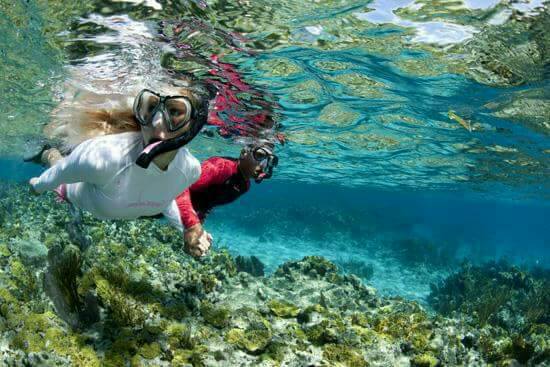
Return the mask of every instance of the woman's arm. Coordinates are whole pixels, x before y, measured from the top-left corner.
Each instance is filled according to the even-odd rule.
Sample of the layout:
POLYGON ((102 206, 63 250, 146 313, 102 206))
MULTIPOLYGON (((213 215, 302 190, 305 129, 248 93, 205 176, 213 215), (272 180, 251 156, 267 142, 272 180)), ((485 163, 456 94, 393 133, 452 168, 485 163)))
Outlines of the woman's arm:
POLYGON ((90 139, 78 145, 70 154, 59 161, 43 173, 40 177, 31 179, 30 182, 36 192, 41 193, 45 191, 54 189, 62 184, 81 182, 86 182, 96 184, 103 184, 109 179, 109 164, 114 160, 113 152, 109 152, 100 144, 94 144, 94 139, 90 139))

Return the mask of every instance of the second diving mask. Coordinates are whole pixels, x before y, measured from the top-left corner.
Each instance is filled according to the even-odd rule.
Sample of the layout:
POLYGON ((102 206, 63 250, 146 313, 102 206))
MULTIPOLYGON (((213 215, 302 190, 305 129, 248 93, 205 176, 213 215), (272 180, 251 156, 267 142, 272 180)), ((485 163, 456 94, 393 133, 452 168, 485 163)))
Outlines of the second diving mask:
POLYGON ((260 165, 262 172, 255 181, 260 182, 266 178, 271 178, 273 173, 273 168, 278 165, 278 157, 267 147, 263 146, 259 146, 251 149, 252 156, 260 165))

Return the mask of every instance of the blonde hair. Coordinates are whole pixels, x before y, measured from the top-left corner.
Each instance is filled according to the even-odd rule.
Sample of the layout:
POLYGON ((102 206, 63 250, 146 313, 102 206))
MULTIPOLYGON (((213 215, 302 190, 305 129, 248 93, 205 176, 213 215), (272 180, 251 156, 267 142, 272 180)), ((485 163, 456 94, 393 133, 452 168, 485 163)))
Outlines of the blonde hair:
MULTIPOLYGON (((65 98, 52 113, 52 120, 44 129, 45 135, 50 138, 60 140, 68 150, 88 139, 103 135, 116 134, 127 132, 138 132, 141 128, 133 113, 133 102, 140 89, 136 88, 130 96, 119 94, 99 94, 92 92, 80 90, 74 90, 70 93, 65 92, 65 98)), ((208 94, 207 90, 187 80, 187 86, 165 86, 161 89, 175 95, 183 95, 190 99, 193 108, 204 108, 204 101, 208 94)))

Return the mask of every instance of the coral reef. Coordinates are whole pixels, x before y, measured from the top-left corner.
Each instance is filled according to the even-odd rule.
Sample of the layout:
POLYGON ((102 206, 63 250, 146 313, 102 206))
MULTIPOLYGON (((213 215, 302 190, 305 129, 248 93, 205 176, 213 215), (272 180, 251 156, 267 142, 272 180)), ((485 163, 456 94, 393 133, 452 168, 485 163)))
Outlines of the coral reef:
POLYGON ((517 269, 498 265, 491 273, 471 266, 435 289, 432 299, 435 308, 447 316, 433 315, 417 303, 402 299, 381 297, 355 275, 342 273, 337 265, 321 257, 312 256, 282 264, 274 273, 259 277, 243 271, 226 250, 214 250, 205 259, 195 260, 182 253, 180 232, 157 221, 100 222, 84 214, 81 228, 86 236, 69 236, 66 228, 73 222, 66 207, 54 203, 53 194, 35 198, 18 186, 11 186, 0 203, 4 210, 0 234, 0 359, 9 365, 146 366, 370 366, 408 365, 416 366, 509 364, 513 361, 533 365, 548 359, 548 285, 545 271, 530 275, 517 269), (48 275, 56 281, 59 296, 72 312, 87 308, 90 299, 94 299, 98 318, 74 324, 66 320, 43 279, 48 275), (19 254, 7 245, 15 241, 26 241, 31 238, 48 248, 50 255, 49 265, 26 265, 19 254), (465 281, 471 289, 483 290, 491 283, 490 278, 509 288, 504 306, 484 305, 482 301, 473 304, 465 290, 465 281), (92 244, 84 250, 75 242, 85 238, 92 244), (481 308, 494 311, 483 317, 481 308))
POLYGON ((245 272, 249 273, 255 276, 264 276, 264 269, 265 267, 261 260, 255 256, 237 256, 235 259, 236 266, 238 271, 245 272))
POLYGON ((476 336, 470 336, 461 342, 473 345, 476 341, 488 361, 495 362, 514 359, 523 364, 528 363, 534 364, 538 361, 547 360, 550 355, 550 345, 542 340, 548 340, 550 317, 550 272, 546 270, 529 272, 516 266, 511 265, 503 261, 474 266, 465 262, 459 271, 451 275, 441 285, 433 285, 429 300, 433 307, 445 316, 453 316, 481 329, 476 336))

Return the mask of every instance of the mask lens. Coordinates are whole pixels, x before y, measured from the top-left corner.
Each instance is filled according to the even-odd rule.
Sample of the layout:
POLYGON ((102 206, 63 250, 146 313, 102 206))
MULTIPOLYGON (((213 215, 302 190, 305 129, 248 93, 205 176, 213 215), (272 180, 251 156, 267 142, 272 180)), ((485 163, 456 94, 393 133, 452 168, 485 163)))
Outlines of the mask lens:
POLYGON ((269 154, 266 150, 262 148, 259 148, 255 150, 253 156, 254 154, 254 159, 259 162, 260 162, 267 159, 266 158, 270 155, 269 154))
POLYGON ((170 120, 171 128, 172 130, 176 130, 184 126, 191 118, 191 112, 192 108, 189 101, 183 97, 176 98, 171 98, 166 100, 165 104, 165 108, 168 116, 170 120))
POLYGON ((151 122, 154 113, 160 102, 160 97, 148 91, 144 91, 140 96, 137 113, 140 120, 140 122, 147 124, 151 122))

